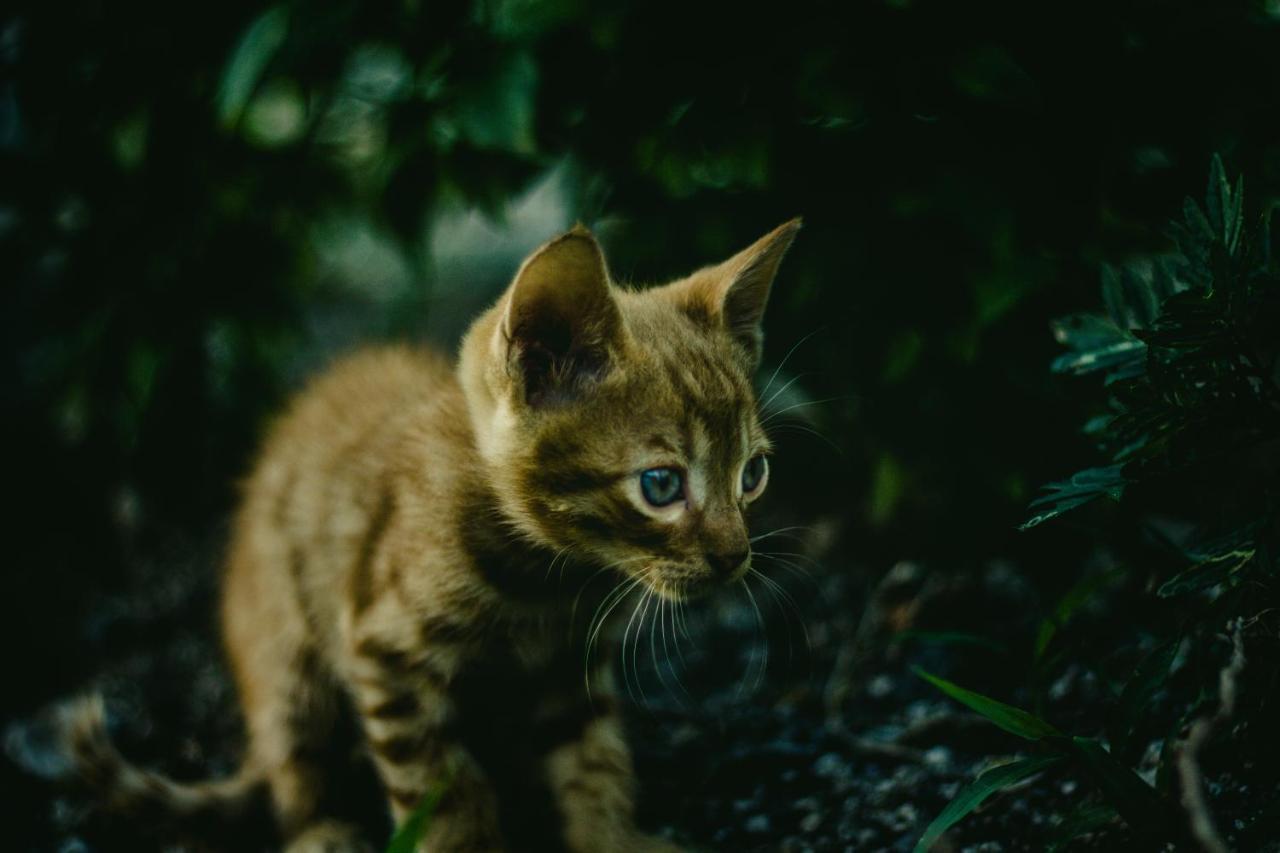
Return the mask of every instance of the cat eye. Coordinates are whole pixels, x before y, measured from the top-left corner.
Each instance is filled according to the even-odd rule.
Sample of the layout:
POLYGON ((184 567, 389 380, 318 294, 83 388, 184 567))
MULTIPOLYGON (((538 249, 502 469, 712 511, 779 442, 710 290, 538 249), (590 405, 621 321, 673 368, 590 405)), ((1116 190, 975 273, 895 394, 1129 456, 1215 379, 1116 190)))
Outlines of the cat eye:
POLYGON ((678 469, 664 467, 645 470, 640 474, 640 484, 642 493, 646 501, 654 507, 664 507, 673 503, 684 495, 684 485, 682 473, 678 469))
POLYGON ((758 454, 750 459, 744 467, 742 475, 742 486, 744 494, 749 494, 757 489, 764 477, 767 470, 767 463, 764 454, 758 454))

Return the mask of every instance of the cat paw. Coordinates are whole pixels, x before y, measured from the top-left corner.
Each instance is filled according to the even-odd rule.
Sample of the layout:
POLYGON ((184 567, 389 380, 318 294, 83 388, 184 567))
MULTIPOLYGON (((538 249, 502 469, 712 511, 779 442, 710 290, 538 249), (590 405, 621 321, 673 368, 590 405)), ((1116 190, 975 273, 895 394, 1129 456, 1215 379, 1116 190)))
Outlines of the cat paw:
POLYGON ((284 853, 373 853, 374 848, 361 837, 357 829, 351 825, 335 821, 322 821, 308 827, 292 838, 284 848, 284 853))

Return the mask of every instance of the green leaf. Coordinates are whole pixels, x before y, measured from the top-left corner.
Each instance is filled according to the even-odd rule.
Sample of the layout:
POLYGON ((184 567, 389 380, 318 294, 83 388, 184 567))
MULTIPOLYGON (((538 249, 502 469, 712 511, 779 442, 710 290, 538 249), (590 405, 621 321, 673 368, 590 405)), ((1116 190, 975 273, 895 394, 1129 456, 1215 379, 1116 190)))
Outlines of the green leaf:
POLYGON ((1095 832, 1113 822, 1119 817, 1115 809, 1104 803, 1082 803, 1064 818, 1055 828, 1046 840, 1046 853, 1054 853, 1066 846, 1072 841, 1085 835, 1095 832))
POLYGON ((1233 195, 1234 206, 1229 219, 1226 235, 1226 243, 1228 251, 1235 255, 1240 245, 1240 237, 1243 231, 1244 217, 1243 205, 1244 191, 1244 177, 1242 173, 1238 178, 1233 195))
POLYGON ((283 44, 288 31, 289 13, 283 6, 273 6, 261 13, 246 30, 237 44, 224 70, 217 95, 218 118, 226 129, 237 125, 249 101, 258 87, 268 64, 283 44))
POLYGON ((1118 328, 1126 330, 1129 326, 1129 317, 1125 307, 1120 279, 1115 267, 1109 264, 1102 264, 1100 273, 1103 301, 1109 317, 1118 328))
POLYGON ((452 781, 450 777, 429 790, 395 833, 387 847, 385 853, 415 853, 421 840, 428 830, 433 816, 452 781))
POLYGON ((1160 597, 1171 597, 1191 592, 1196 592, 1227 581, 1253 560, 1257 549, 1245 548, 1200 562, 1185 570, 1161 585, 1157 592, 1160 597))
POLYGON ((1234 190, 1231 186, 1219 155, 1215 153, 1212 157, 1208 187, 1206 194, 1206 207, 1209 221, 1216 232, 1216 236, 1228 253, 1234 255, 1238 247, 1243 223, 1243 175, 1239 176, 1234 190))
POLYGON ((1058 602, 1051 616, 1042 621, 1039 627, 1035 646, 1034 657, 1038 660, 1042 658, 1058 629, 1065 625, 1079 608, 1093 598, 1096 593, 1122 578, 1125 573, 1123 569, 1115 569, 1110 571, 1086 577, 1073 586, 1058 602))
POLYGON ((1225 236, 1227 232, 1227 215, 1233 208, 1231 200, 1231 189, 1220 157, 1216 152, 1212 157, 1205 198, 1207 218, 1217 234, 1225 236))
POLYGON ((1065 354, 1052 361, 1050 369, 1056 373, 1070 373, 1076 375, 1083 375, 1140 361, 1145 356, 1146 344, 1140 340, 1129 338, 1090 351, 1065 354))
POLYGON ((1109 317, 1093 314, 1073 314, 1056 320, 1051 323, 1052 332, 1058 342, 1078 352, 1089 352, 1119 343, 1134 340, 1128 331, 1120 327, 1109 317))
POLYGON ((1122 472, 1122 465, 1116 465, 1086 469, 1075 474, 1068 480, 1049 483, 1041 488, 1045 493, 1031 502, 1030 508, 1043 510, 1021 525, 1020 529, 1025 531, 1105 494, 1117 500, 1121 497, 1127 481, 1122 472))
POLYGON ((1054 755, 1019 760, 986 770, 958 794, 930 824, 914 848, 915 853, 926 853, 946 831, 974 810, 992 794, 1019 782, 1063 760, 1064 756, 1054 755))
POLYGON ((946 694, 985 717, 999 727, 1015 735, 1031 740, 1040 740, 1053 737, 1061 737, 1062 733, 1049 723, 1022 709, 1008 705, 964 688, 929 673, 918 667, 913 667, 913 673, 932 684, 946 694))
POLYGON ((1154 260, 1151 272, 1153 290, 1157 294, 1161 307, 1169 297, 1187 289, 1187 284, 1181 280, 1179 273, 1179 263, 1169 256, 1164 256, 1154 260))
POLYGON ((1195 539, 1181 550, 1188 560, 1195 562, 1210 560, 1226 556, 1233 552, 1255 549, 1260 522, 1252 521, 1234 529, 1209 537, 1203 536, 1195 539))
POLYGON ((1211 224, 1199 207, 1191 198, 1185 198, 1183 207, 1184 219, 1187 227, 1192 237, 1205 243, 1212 243, 1216 235, 1211 224))
POLYGON ((1121 270, 1121 282, 1126 305, 1134 319, 1134 324, 1143 328, 1149 327, 1156 319, 1160 311, 1159 299, 1147 275, 1132 265, 1125 265, 1121 270))
POLYGON ((1181 643, 1181 637, 1158 646, 1141 661, 1123 690, 1117 708, 1112 743, 1116 745, 1117 752, 1128 758, 1135 758, 1134 734, 1138 730, 1141 719, 1154 695, 1167 681, 1170 669, 1181 643))
POLYGON ((528 51, 513 51, 499 57, 487 74, 459 90, 455 108, 456 119, 463 137, 479 149, 503 151, 519 155, 531 155, 536 152, 535 125, 535 112, 538 76, 538 66, 528 51))
POLYGON ((1166 805, 1155 790, 1130 769, 1119 762, 1097 741, 1089 738, 1073 737, 1071 741, 1086 772, 1107 800, 1136 832, 1159 837, 1166 835, 1169 828, 1165 823, 1166 805))
POLYGON ((1103 414, 1092 417, 1083 426, 1082 431, 1085 435, 1094 436, 1099 436, 1104 434, 1115 419, 1115 414, 1103 414))

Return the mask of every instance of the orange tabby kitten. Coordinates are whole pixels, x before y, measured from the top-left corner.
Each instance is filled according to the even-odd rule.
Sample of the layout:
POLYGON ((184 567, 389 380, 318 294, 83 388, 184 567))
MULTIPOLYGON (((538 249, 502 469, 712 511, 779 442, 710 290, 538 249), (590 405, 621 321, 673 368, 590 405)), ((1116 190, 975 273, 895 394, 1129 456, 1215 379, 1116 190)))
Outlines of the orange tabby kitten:
POLYGON ((421 847, 435 852, 544 848, 526 817, 534 811, 571 851, 674 850, 635 829, 631 763, 612 699, 584 686, 584 666, 594 626, 573 619, 575 600, 601 571, 618 580, 598 611, 633 589, 677 601, 741 579, 751 560, 745 512, 766 486, 768 442, 758 419, 751 379, 761 355, 761 319, 775 273, 800 224, 795 219, 728 260, 661 287, 635 291, 612 284, 599 244, 581 226, 541 247, 524 262, 505 294, 471 326, 455 368, 437 355, 400 347, 362 352, 334 366, 305 389, 270 433, 236 518, 222 596, 222 629, 249 732, 248 754, 239 775, 223 782, 183 785, 127 764, 104 737, 100 704, 84 703, 74 717, 71 743, 84 775, 118 808, 135 815, 234 816, 267 792, 288 851, 366 849, 353 828, 323 815, 321 759, 337 709, 346 701, 354 707, 397 825, 437 786, 447 786, 421 847))

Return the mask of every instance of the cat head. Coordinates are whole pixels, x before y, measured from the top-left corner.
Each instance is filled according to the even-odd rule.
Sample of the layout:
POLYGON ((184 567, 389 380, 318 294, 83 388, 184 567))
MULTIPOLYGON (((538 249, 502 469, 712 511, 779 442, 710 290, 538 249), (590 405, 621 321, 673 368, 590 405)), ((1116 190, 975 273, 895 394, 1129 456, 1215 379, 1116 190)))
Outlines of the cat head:
POLYGON ((763 312, 779 265, 801 224, 796 218, 727 260, 661 286, 636 291, 612 283, 602 250, 590 232, 580 226, 540 247, 524 261, 510 286, 496 304, 473 324, 462 344, 459 372, 484 470, 505 517, 527 538, 589 564, 613 567, 671 598, 682 598, 739 578, 748 570, 751 550, 745 514, 767 485, 769 443, 759 420, 752 379, 761 357, 763 312))

